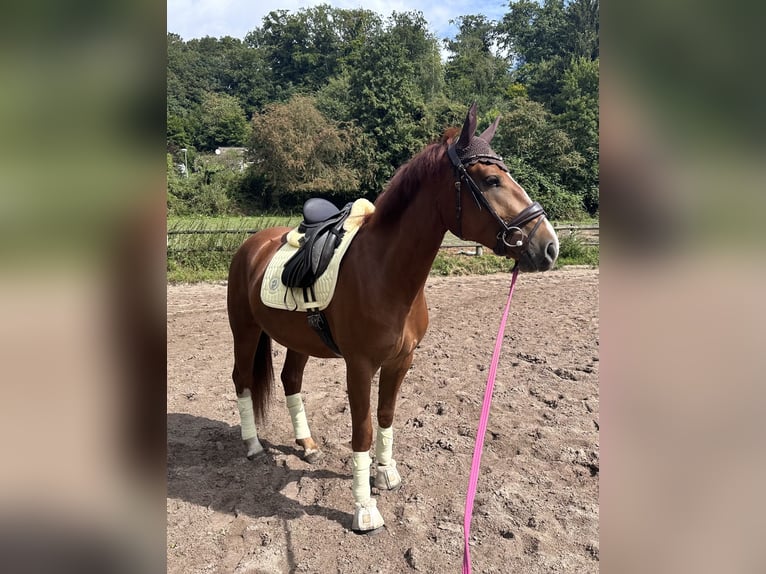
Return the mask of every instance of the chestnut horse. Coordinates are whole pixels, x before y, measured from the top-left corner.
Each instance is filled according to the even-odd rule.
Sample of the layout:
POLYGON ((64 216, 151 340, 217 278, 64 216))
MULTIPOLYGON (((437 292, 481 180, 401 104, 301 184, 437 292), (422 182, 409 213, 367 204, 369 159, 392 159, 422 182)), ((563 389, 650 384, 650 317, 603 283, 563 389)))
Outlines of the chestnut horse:
MULTIPOLYGON (((430 144, 396 172, 386 189, 376 200, 374 213, 368 215, 342 260, 333 301, 324 311, 333 338, 346 364, 348 396, 352 421, 354 532, 372 532, 385 524, 370 494, 370 456, 373 434, 370 400, 372 377, 380 370, 377 410, 375 486, 382 489, 396 489, 402 482, 392 455, 394 412, 400 385, 413 360, 413 352, 427 330, 428 316, 423 287, 446 232, 483 244, 502 257, 514 258, 521 271, 544 271, 553 268, 558 252, 558 239, 541 206, 530 199, 489 145, 500 118, 479 136, 475 136, 476 106, 472 105, 459 135, 455 128, 446 131, 440 142, 430 144)), ((287 349, 281 378, 296 436, 307 460, 314 463, 322 453, 311 436, 300 394, 304 369, 309 356, 331 358, 337 356, 308 324, 307 314, 265 307, 260 298, 261 284, 269 260, 286 241, 287 227, 264 229, 246 240, 232 259, 229 276, 227 306, 234 342, 234 367, 232 376, 237 392, 243 438, 249 459, 264 452, 256 432, 255 418, 264 415, 273 380, 271 341, 275 340, 287 349)))

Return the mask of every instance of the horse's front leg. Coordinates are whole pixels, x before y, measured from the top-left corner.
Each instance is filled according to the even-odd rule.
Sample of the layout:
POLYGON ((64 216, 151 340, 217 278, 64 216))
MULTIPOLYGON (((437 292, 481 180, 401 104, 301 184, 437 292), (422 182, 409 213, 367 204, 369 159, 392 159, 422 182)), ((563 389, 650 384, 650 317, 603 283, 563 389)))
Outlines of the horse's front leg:
POLYGON ((304 448, 305 459, 312 464, 318 461, 322 454, 317 444, 313 439, 309 428, 301 395, 302 381, 305 367, 309 356, 288 349, 281 375, 287 405, 291 418, 297 444, 304 448))
POLYGON ((355 506, 352 531, 369 533, 384 527, 384 521, 377 508, 375 500, 371 498, 370 477, 371 458, 369 452, 372 441, 372 430, 370 404, 370 395, 371 381, 376 369, 364 361, 355 361, 347 359, 347 387, 352 419, 352 462, 353 480, 352 489, 355 506))
POLYGON ((377 466, 375 478, 375 486, 380 489, 395 490, 401 487, 401 478, 393 458, 393 423, 396 401, 403 379, 412 363, 413 352, 403 358, 399 358, 382 366, 380 376, 378 404, 378 425, 376 437, 376 456, 377 466))

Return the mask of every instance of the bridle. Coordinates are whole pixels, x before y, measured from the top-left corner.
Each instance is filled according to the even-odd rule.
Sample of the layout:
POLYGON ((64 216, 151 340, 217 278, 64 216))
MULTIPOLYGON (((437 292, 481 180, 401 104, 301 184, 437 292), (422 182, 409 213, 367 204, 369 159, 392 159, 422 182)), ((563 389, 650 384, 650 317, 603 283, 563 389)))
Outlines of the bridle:
POLYGON ((493 250, 497 255, 505 255, 509 249, 518 249, 521 253, 526 249, 530 241, 540 225, 547 216, 543 208, 538 202, 534 202, 523 210, 515 217, 507 222, 497 214, 478 186, 468 173, 465 166, 478 162, 489 163, 496 165, 508 173, 507 169, 499 156, 491 154, 479 154, 460 159, 456 144, 451 144, 448 149, 448 155, 457 173, 458 178, 455 183, 456 193, 456 205, 457 235, 462 239, 462 225, 461 182, 465 181, 477 206, 481 210, 483 206, 500 225, 501 229, 497 235, 497 243, 493 250), (540 217, 529 234, 525 234, 522 227, 534 219, 540 217))

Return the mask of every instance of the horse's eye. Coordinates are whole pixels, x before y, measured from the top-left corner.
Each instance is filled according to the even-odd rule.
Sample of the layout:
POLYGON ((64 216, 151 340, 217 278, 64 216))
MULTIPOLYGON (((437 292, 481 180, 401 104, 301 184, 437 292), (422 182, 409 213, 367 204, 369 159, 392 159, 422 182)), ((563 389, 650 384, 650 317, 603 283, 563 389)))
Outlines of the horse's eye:
POLYGON ((494 176, 490 176, 485 179, 485 183, 489 186, 497 186, 501 183, 499 177, 492 175, 494 176))

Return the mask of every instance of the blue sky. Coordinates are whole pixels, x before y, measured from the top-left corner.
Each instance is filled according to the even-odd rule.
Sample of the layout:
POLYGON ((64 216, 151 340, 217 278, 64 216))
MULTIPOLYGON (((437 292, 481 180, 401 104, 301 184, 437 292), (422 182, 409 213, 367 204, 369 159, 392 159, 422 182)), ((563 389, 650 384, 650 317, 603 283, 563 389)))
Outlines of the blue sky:
POLYGON ((282 9, 293 11, 323 3, 345 9, 362 8, 371 10, 388 17, 392 12, 421 11, 433 32, 438 38, 453 37, 457 29, 449 24, 450 19, 469 14, 484 14, 488 19, 498 20, 507 12, 508 0, 424 0, 375 0, 363 2, 359 0, 167 0, 167 31, 177 33, 185 40, 207 36, 219 37, 228 36, 243 38, 247 33, 260 25, 263 17, 273 10, 282 9))

